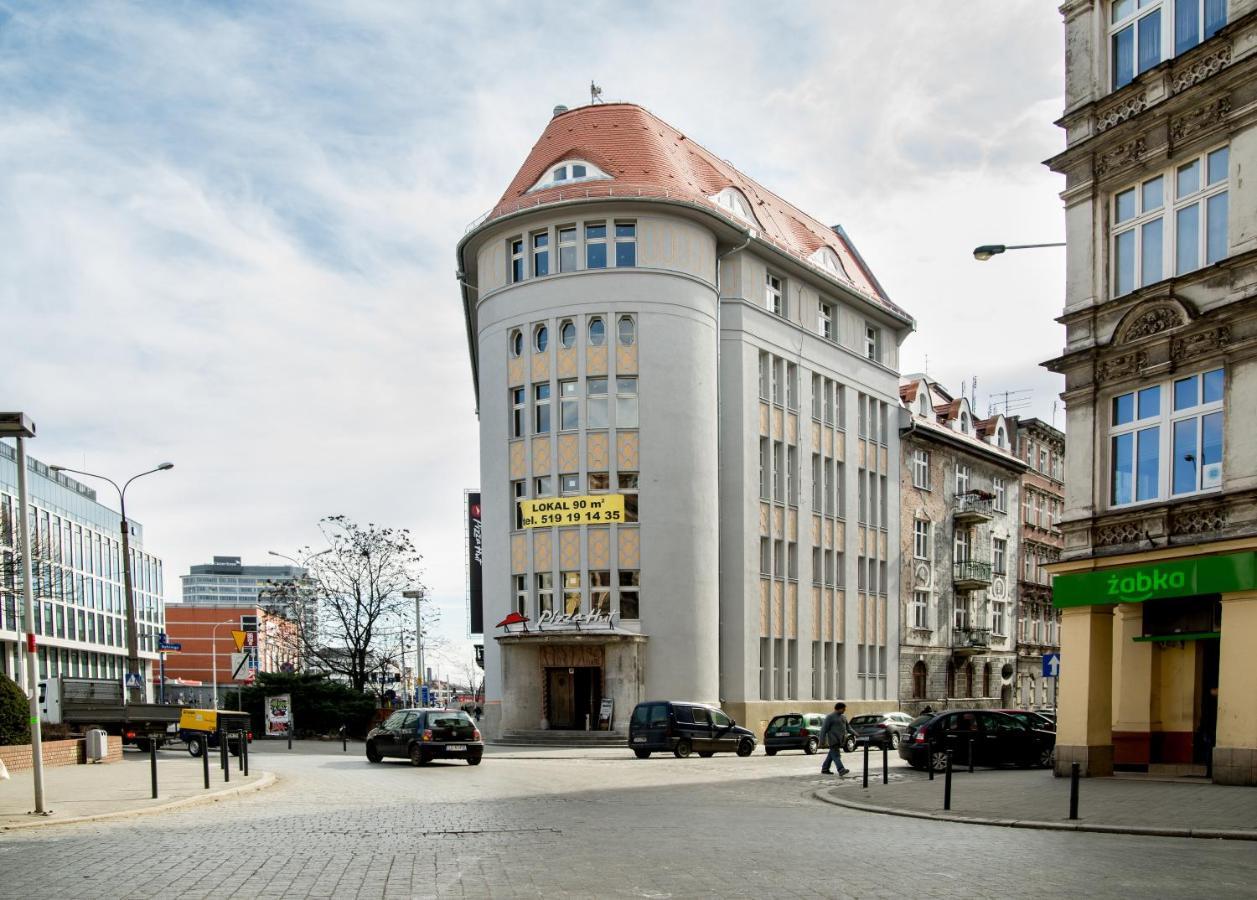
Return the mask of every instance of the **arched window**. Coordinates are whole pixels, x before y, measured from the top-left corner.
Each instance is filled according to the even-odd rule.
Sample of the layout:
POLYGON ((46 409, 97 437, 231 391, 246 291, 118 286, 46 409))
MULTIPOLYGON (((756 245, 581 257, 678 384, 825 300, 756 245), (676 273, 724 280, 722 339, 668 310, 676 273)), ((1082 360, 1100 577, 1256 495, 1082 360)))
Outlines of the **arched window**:
POLYGON ((983 666, 983 697, 993 697, 991 678, 992 676, 992 668, 989 662, 983 666))
POLYGON ((916 699, 926 699, 927 693, 928 669, 924 661, 917 661, 913 667, 912 674, 913 696, 916 699))
POLYGON ((1001 426, 996 430, 996 445, 1001 448, 1005 448, 1006 443, 1005 429, 1001 426))
POLYGON ((538 325, 534 333, 534 344, 536 352, 545 352, 548 346, 548 330, 547 325, 538 325))
POLYGON ((618 338, 621 345, 630 346, 635 343, 635 323, 632 317, 626 315, 620 317, 618 321, 618 338))
POLYGON ((709 199, 738 218, 752 225, 759 224, 751 208, 751 204, 743 193, 734 187, 728 187, 709 197, 709 199))
POLYGON ((922 416, 928 417, 931 411, 930 408, 927 394, 923 393, 918 398, 918 405, 919 411, 922 416))
POLYGON ((960 429, 962 433, 968 433, 969 429, 969 417, 967 413, 962 411, 960 417, 960 429))
POLYGON ((560 343, 563 348, 570 348, 574 346, 576 332, 575 323, 571 320, 566 320, 560 324, 560 343))
POLYGON ((517 329, 511 332, 509 343, 511 355, 514 357, 518 357, 522 354, 523 342, 522 332, 517 329))
POLYGON ((530 188, 529 192, 581 182, 610 179, 612 177, 593 164, 584 159, 566 159, 550 166, 534 185, 530 188))
POLYGON ((966 663, 963 672, 963 696, 971 699, 974 695, 975 670, 974 665, 971 661, 966 663))
POLYGON ((809 261, 831 275, 845 281, 851 280, 840 258, 832 248, 827 246, 821 246, 809 257, 809 261))
POLYGON ((605 342, 605 323, 601 317, 594 317, 590 319, 588 328, 589 334, 589 344, 592 346, 603 346, 605 342))

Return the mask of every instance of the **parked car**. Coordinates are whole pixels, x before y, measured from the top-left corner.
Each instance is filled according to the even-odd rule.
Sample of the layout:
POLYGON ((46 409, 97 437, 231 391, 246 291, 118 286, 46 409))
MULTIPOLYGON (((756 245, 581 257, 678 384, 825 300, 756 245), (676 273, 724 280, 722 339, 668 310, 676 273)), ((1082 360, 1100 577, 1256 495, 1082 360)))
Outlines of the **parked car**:
POLYGON ((1050 767, 1054 762, 1055 733, 1030 727, 1012 716, 993 710, 956 710, 939 714, 912 729, 910 738, 900 744, 898 754, 914 768, 924 769, 928 765, 939 771, 946 769, 947 751, 951 749, 953 766, 968 765, 972 751, 974 764, 993 767, 1010 764, 1028 767, 1035 766, 1050 767))
POLYGON ((801 749, 807 755, 815 754, 819 747, 819 737, 824 719, 824 715, 812 713, 789 713, 776 716, 770 721, 765 731, 763 742, 766 755, 773 756, 780 750, 793 749, 801 749))
POLYGON ((998 711, 1012 716, 1032 728, 1056 732, 1056 727, 1055 719, 1039 712, 1019 709, 1002 709, 998 711))
POLYGON ((864 741, 877 745, 884 745, 892 749, 898 748, 905 733, 913 721, 912 717, 905 713, 894 711, 885 713, 858 715, 851 719, 849 724, 856 735, 857 742, 864 741))
POLYGON ((469 765, 479 765, 483 757, 484 745, 481 733, 469 715, 462 710, 438 708, 399 709, 368 734, 366 744, 366 759, 376 764, 386 757, 409 758, 414 766, 423 766, 435 759, 465 759, 469 765))
POLYGON ((640 760, 648 758, 652 752, 671 751, 677 758, 686 758, 696 751, 700 757, 709 757, 718 752, 736 752, 738 756, 750 756, 756 747, 756 738, 753 732, 739 725, 717 707, 699 703, 680 701, 651 701, 638 704, 634 709, 629 722, 629 746, 640 760))

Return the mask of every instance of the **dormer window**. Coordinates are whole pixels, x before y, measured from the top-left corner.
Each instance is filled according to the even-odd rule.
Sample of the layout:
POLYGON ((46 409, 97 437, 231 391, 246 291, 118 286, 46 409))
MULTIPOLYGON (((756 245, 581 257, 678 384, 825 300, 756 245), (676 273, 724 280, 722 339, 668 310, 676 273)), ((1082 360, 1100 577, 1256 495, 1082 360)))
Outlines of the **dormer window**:
POLYGON ((710 200, 736 217, 749 224, 758 226, 759 224, 752 210, 750 202, 742 192, 733 187, 728 187, 709 197, 710 200))
POLYGON ((536 184, 529 188, 530 192, 582 182, 597 180, 608 180, 612 177, 596 166, 584 160, 572 160, 568 159, 552 165, 536 184))
POLYGON ((1006 449, 1006 437, 1004 428, 1001 426, 996 430, 995 441, 996 446, 1002 449, 1006 449))
POLYGON ((849 282, 850 278, 840 258, 832 248, 827 246, 821 246, 809 258, 809 262, 836 278, 849 282))
POLYGON ((930 416, 931 412, 927 393, 923 393, 918 398, 918 408, 920 415, 927 418, 930 416))
POLYGON ((967 412, 962 411, 959 418, 960 431, 968 435, 970 420, 967 412))

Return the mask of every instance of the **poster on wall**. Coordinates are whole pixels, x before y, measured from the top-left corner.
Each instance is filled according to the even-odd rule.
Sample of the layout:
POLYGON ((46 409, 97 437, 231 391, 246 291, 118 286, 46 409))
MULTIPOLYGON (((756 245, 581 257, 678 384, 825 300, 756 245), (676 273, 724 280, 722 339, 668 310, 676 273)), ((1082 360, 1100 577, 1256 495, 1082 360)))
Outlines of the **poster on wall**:
POLYGON ((483 635, 482 552, 483 544, 480 492, 467 490, 465 494, 466 505, 468 628, 469 636, 473 638, 483 635))
POLYGON ((265 706, 266 732, 267 736, 283 736, 287 734, 292 722, 291 695, 287 694, 266 697, 265 706))

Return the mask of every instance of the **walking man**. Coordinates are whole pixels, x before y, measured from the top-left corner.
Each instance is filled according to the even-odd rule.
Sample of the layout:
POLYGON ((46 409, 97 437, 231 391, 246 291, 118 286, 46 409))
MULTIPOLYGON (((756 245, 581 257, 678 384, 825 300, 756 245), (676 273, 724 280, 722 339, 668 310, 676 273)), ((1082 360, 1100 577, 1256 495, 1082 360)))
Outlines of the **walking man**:
POLYGON ((845 715, 846 703, 838 702, 835 706, 834 711, 826 716, 823 725, 820 736, 821 743, 828 747, 828 753, 823 763, 821 771, 824 774, 831 774, 831 763, 836 764, 840 776, 848 774, 849 770, 843 765, 840 752, 846 740, 847 735, 851 730, 845 715))

